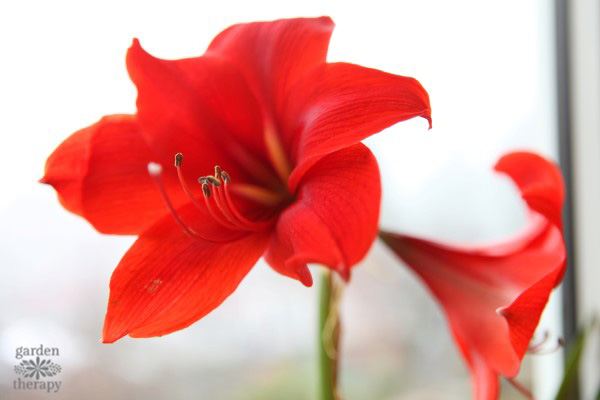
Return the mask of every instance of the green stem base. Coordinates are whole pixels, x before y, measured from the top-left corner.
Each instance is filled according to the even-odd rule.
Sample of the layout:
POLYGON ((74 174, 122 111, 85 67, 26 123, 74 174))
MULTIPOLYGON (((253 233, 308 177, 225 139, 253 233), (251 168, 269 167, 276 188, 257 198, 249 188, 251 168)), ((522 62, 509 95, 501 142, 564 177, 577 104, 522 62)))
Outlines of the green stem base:
POLYGON ((322 273, 320 282, 319 295, 319 315, 318 338, 319 381, 319 400, 337 400, 338 396, 336 395, 337 377, 338 344, 339 340, 339 322, 337 306, 337 294, 331 271, 326 268, 322 273))

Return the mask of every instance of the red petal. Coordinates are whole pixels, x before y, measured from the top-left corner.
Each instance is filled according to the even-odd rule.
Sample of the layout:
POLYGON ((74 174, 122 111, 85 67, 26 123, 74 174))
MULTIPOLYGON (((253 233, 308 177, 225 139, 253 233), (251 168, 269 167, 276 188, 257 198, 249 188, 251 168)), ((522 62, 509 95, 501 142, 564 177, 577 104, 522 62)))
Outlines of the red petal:
POLYGON ((320 66, 297 83, 290 92, 283 116, 283 130, 287 147, 295 150, 294 158, 298 165, 292 175, 289 185, 293 188, 302 175, 316 160, 324 155, 353 144, 398 122, 419 116, 426 118, 431 122, 431 112, 428 95, 419 82, 414 79, 390 74, 380 71, 346 63, 334 63, 320 66))
MULTIPOLYGON (((133 337, 147 337, 164 335, 187 327, 207 314, 222 303, 236 288, 264 251, 268 236, 266 232, 251 234, 232 242, 218 244, 191 238, 185 235, 169 215, 144 232, 124 256, 114 272, 110 284, 111 292, 104 327, 103 342, 111 343, 128 334, 133 337)), ((184 219, 200 222, 197 210, 187 207, 179 211, 184 219)), ((215 226, 205 226, 204 231, 212 230, 212 235, 222 230, 215 226)), ((201 225, 211 225, 211 220, 203 219, 201 225)))
MULTIPOLYGON (((471 369, 473 383, 475 382, 473 386, 473 399, 478 400, 498 400, 499 388, 498 375, 490 369, 484 360, 476 355, 474 355, 472 359, 468 361, 471 369)), ((463 349, 463 354, 468 354, 463 349)))
POLYGON ((382 234, 384 240, 419 276, 434 294, 444 309, 456 340, 472 370, 476 399, 495 399, 497 395, 497 373, 511 377, 517 374, 522 359, 552 290, 563 271, 566 255, 561 232, 554 219, 562 206, 563 187, 558 167, 538 156, 528 153, 512 153, 502 158, 495 169, 507 173, 516 182, 533 213, 531 226, 524 235, 494 246, 468 249, 448 246, 407 236, 386 233, 382 234), (536 201, 530 202, 532 192, 536 201))
POLYGON ((211 42, 206 54, 227 59, 236 64, 246 77, 252 88, 272 116, 285 99, 288 89, 303 75, 318 65, 325 62, 330 37, 334 27, 333 21, 328 17, 319 18, 301 18, 281 20, 270 22, 258 22, 234 25, 221 33, 211 42))
MULTIPOLYGON (((134 116, 124 115, 114 115, 105 117, 95 124, 76 132, 68 138, 51 154, 46 163, 45 174, 41 182, 50 184, 57 190, 60 202, 68 210, 85 218, 100 232, 116 234, 136 234, 141 232, 166 213, 166 209, 147 171, 147 163, 155 158, 140 133, 134 116)), ((173 200, 176 205, 182 204, 185 198, 173 190, 173 200)), ((165 183, 170 186, 172 181, 167 179, 165 183)))
POLYGON ((376 161, 368 148, 361 144, 357 144, 328 155, 317 162, 304 176, 299 185, 296 201, 282 213, 277 223, 276 230, 265 256, 272 267, 283 274, 298 279, 309 287, 311 282, 307 274, 306 263, 312 262, 323 264, 338 271, 345 278, 349 278, 350 268, 363 258, 376 236, 381 194, 379 171, 376 161))
POLYGON ((171 164, 176 153, 180 152, 184 154, 186 168, 197 176, 209 174, 217 164, 228 170, 237 181, 243 178, 248 170, 255 171, 257 163, 265 164, 267 159, 262 140, 255 140, 262 137, 262 119, 258 103, 239 71, 227 61, 212 57, 202 57, 170 61, 155 58, 144 51, 136 39, 127 54, 127 65, 129 73, 138 90, 138 117, 144 136, 163 162, 171 164))
POLYGON ((502 157, 498 162, 495 167, 497 171, 505 173, 510 176, 519 188, 525 201, 526 201, 530 208, 545 216, 551 222, 562 229, 561 215, 563 198, 565 194, 565 191, 560 170, 554 167, 546 167, 547 161, 538 155, 527 152, 513 152, 502 157))

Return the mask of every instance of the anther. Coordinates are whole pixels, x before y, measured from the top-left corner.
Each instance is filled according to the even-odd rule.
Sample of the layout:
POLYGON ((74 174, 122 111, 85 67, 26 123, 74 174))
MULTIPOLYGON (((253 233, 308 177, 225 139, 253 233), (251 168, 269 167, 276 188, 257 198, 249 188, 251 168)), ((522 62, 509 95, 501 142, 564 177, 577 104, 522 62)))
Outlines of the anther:
POLYGON ((175 167, 181 167, 182 163, 183 157, 182 153, 177 153, 175 156, 175 167))
POLYGON ((217 179, 215 177, 208 175, 210 176, 205 176, 198 178, 198 182, 201 184, 203 184, 207 183, 216 186, 214 187, 219 187, 221 184, 221 182, 217 179))
POLYGON ((202 190, 205 197, 210 197, 211 193, 210 186, 206 183, 202 183, 202 190))
POLYGON ((215 176, 209 175, 198 178, 198 182, 201 184, 206 208, 210 215, 218 222, 222 225, 232 230, 251 231, 258 231, 267 228, 274 222, 273 218, 262 221, 253 221, 246 218, 239 212, 233 203, 229 193, 229 185, 231 179, 228 173, 222 170, 219 166, 214 166, 215 176))
POLYGON ((221 176, 225 184, 229 184, 231 181, 229 174, 225 171, 221 171, 221 176))

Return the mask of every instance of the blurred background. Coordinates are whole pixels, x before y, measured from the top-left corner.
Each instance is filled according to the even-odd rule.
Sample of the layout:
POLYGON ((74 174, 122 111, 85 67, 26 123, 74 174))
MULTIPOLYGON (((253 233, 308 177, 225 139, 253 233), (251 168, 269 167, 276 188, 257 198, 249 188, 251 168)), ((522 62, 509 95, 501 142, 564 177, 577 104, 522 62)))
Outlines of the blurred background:
MULTIPOLYGON (((315 397, 316 290, 280 276, 261 261, 221 307, 188 329, 160 338, 137 340, 125 338, 112 345, 99 344, 111 272, 135 238, 98 235, 88 223, 61 208, 52 189, 38 183, 47 156, 68 135, 110 113, 134 113, 136 92, 125 70, 125 52, 134 37, 154 56, 172 59, 201 55, 214 35, 233 23, 289 17, 330 15, 336 23, 328 61, 345 61, 417 78, 429 92, 433 111, 433 130, 422 119, 401 123, 366 141, 380 162, 384 190, 381 223, 385 228, 436 239, 481 243, 506 237, 525 224, 525 207, 508 179, 494 175, 491 168, 500 155, 513 149, 530 149, 563 163, 577 212, 568 214, 567 233, 576 264, 576 276, 569 275, 563 292, 554 293, 540 329, 571 339, 578 323, 587 320, 599 305, 593 286, 600 281, 594 262, 597 258, 600 153, 598 102, 598 18, 597 3, 535 0, 481 1, 317 1, 127 2, 108 0, 99 3, 55 1, 4 2, 0 6, 0 133, 2 137, 0 155, 0 399, 227 399, 310 399, 315 397), (58 394, 13 388, 16 347, 41 345, 59 348, 62 386, 58 394)), ((344 292, 341 390, 346 399, 465 399, 471 397, 468 372, 450 336, 440 310, 420 282, 377 242, 344 292)), ((527 357, 518 380, 534 390, 538 399, 553 399, 563 373, 563 350, 549 355, 527 357)), ((589 399, 597 384, 596 345, 586 355, 580 398, 589 399)), ((503 384, 502 399, 523 398, 509 385, 503 384)))

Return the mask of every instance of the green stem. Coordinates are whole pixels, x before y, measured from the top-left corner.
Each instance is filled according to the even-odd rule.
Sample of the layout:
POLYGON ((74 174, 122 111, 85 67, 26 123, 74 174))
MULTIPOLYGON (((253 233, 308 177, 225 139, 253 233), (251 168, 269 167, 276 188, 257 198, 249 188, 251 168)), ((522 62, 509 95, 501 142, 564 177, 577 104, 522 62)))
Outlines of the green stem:
POLYGON ((319 319, 318 335, 319 375, 319 388, 320 400, 336 400, 337 357, 339 328, 337 314, 337 306, 335 303, 334 283, 332 279, 332 274, 330 270, 325 269, 322 274, 320 284, 319 319))

